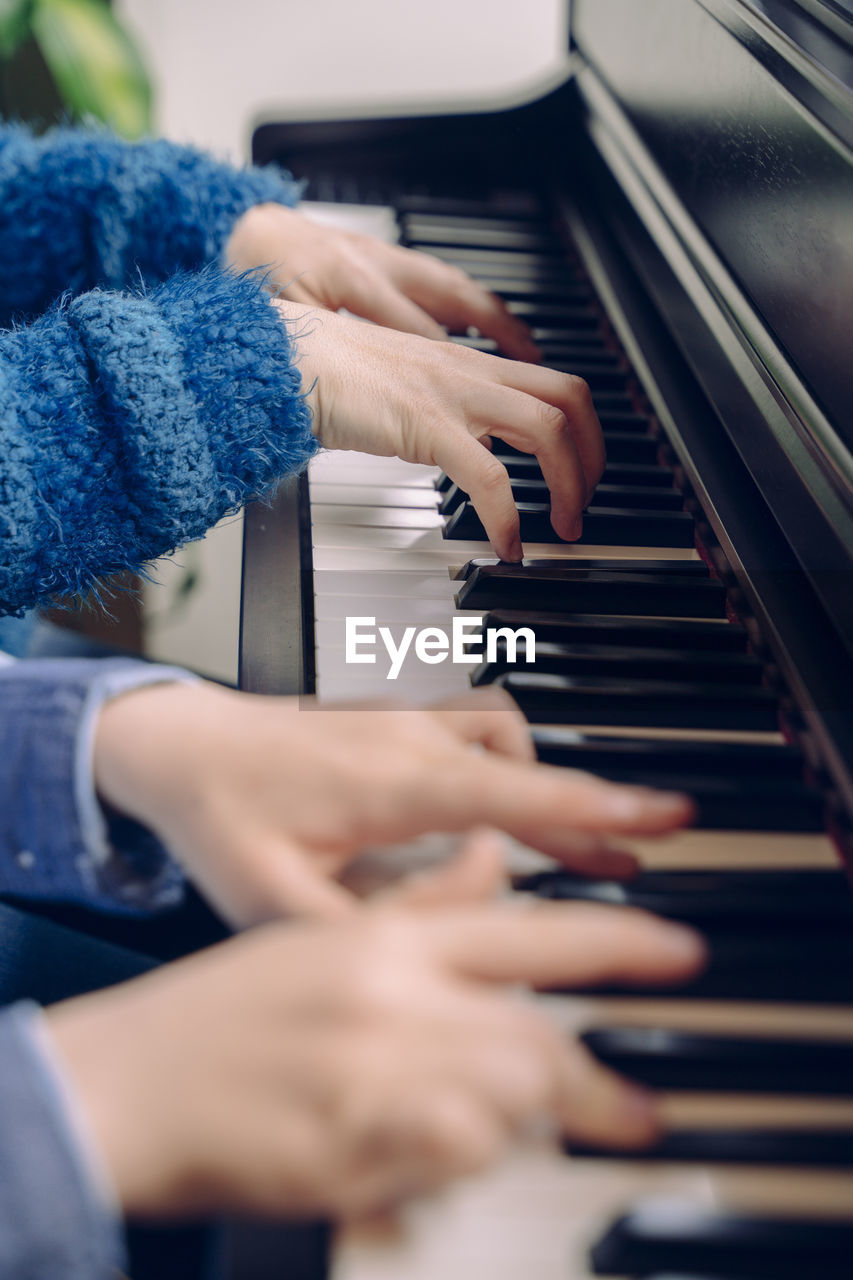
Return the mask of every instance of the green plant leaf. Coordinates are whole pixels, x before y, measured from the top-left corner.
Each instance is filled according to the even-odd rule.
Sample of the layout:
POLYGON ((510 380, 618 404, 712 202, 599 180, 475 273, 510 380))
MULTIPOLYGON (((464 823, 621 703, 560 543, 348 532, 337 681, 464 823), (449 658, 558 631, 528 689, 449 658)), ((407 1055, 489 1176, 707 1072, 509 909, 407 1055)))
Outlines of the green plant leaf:
POLYGON ((11 57, 30 32, 31 0, 0 0, 0 59, 5 60, 11 57))
POLYGON ((95 116, 126 137, 135 138, 151 130, 151 89, 147 73, 134 43, 103 0, 33 0, 32 28, 43 57, 68 108, 77 117, 95 116))

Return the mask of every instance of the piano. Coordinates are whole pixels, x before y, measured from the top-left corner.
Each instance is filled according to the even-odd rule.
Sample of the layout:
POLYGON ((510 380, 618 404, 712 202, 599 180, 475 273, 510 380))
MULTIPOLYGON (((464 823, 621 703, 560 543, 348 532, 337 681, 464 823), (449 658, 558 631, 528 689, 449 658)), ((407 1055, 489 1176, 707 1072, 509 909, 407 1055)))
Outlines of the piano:
MULTIPOLYGON (((565 82, 507 110, 262 122, 254 134, 254 161, 277 161, 306 179, 311 215, 374 231, 463 266, 529 321, 547 362, 588 379, 607 438, 608 466, 577 545, 554 541, 537 464, 495 443, 513 479, 527 555, 523 566, 498 564, 465 493, 429 467, 330 453, 245 517, 241 618, 241 687, 260 692, 317 692, 321 700, 391 694, 425 702, 479 683, 502 683, 530 719, 541 759, 619 779, 687 789, 697 798, 697 826, 660 844, 637 842, 644 869, 634 883, 583 882, 520 850, 513 866, 517 892, 640 904, 700 926, 712 942, 709 971, 682 991, 563 992, 530 997, 612 1066, 662 1089, 669 1129, 655 1151, 557 1151, 535 1137, 502 1167, 385 1221, 339 1230, 327 1267, 335 1280, 585 1280, 592 1275, 762 1278, 853 1275, 853 787, 853 7, 840 0, 574 0, 565 82), (530 627, 537 637, 534 666, 504 643, 479 663, 406 663, 393 683, 384 665, 345 662, 345 619, 355 615, 388 627, 530 627)), ((475 332, 455 339, 491 350, 475 332)))

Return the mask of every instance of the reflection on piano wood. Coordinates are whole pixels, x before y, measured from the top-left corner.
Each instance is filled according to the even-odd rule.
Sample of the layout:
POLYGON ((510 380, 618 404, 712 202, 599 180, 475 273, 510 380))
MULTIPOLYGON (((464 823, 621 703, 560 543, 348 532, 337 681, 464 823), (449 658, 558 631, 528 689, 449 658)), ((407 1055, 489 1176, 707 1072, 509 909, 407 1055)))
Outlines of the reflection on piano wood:
MULTIPOLYGON (((838 852, 848 856, 853 794, 853 476, 849 452, 850 364, 838 342, 842 299, 853 297, 853 251, 837 220, 851 224, 853 108, 837 54, 853 45, 844 20, 781 16, 778 31, 746 5, 596 2, 575 4, 580 81, 513 112, 479 116, 263 127, 256 136, 256 159, 279 159, 313 178, 311 195, 330 198, 343 189, 383 206, 358 212, 398 231, 403 242, 463 266, 528 319, 549 363, 588 378, 608 442, 608 470, 586 516, 584 540, 572 546, 553 540, 539 467, 495 442, 512 478, 527 541, 525 566, 498 566, 465 494, 433 469, 355 455, 323 455, 310 468, 314 610, 302 621, 321 699, 393 694, 423 702, 493 680, 506 687, 532 722, 541 759, 623 780, 685 788, 697 798, 697 828, 661 842, 635 842, 645 869, 632 885, 582 883, 517 850, 516 887, 529 893, 635 903, 697 924, 711 940, 710 971, 680 992, 537 996, 548 1015, 613 1066, 662 1089, 668 1129, 659 1149, 641 1156, 530 1145, 497 1170, 384 1222, 341 1231, 333 1265, 335 1280, 470 1280, 581 1280, 591 1274, 766 1277, 853 1275, 853 903, 838 852), (383 667, 344 662, 344 619, 355 614, 392 628, 450 627, 454 617, 536 630, 538 663, 527 671, 503 650, 476 667, 409 663, 392 686, 383 667), (763 218, 780 260, 771 283, 764 246, 751 232, 763 218), (689 160, 701 144, 713 187, 699 182, 689 160), (748 100, 756 118, 725 114, 721 91, 735 112, 748 100), (827 184, 825 208, 813 205, 816 178, 827 184), (783 57, 793 29, 803 46, 783 57), (549 147, 570 151, 569 172, 549 147)), ((270 689, 263 649, 276 643, 244 601, 244 667, 250 687, 270 689)), ((284 577, 296 561, 269 559, 270 537, 258 552, 284 577)), ((310 557, 304 545, 293 590, 302 595, 310 557)), ((246 570, 251 574, 254 531, 247 523, 246 570)))

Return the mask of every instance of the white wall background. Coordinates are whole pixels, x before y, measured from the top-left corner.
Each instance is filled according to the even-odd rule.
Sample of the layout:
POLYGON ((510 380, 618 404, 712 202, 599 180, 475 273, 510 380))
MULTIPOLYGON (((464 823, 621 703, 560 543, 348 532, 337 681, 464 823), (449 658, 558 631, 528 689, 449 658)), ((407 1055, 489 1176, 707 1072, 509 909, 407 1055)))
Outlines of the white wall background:
POLYGON ((389 105, 472 100, 524 84, 563 60, 566 0, 264 0, 117 0, 117 6, 145 49, 157 86, 158 128, 168 136, 225 151, 235 158, 247 156, 252 119, 259 114, 269 118, 322 103, 347 109, 357 103, 389 105))
MULTIPOLYGON (((116 7, 138 39, 155 82, 157 129, 174 140, 203 146, 240 163, 247 160, 252 129, 259 120, 283 119, 300 114, 344 115, 354 110, 377 109, 387 113, 495 101, 521 94, 529 86, 556 73, 565 56, 567 0, 163 0, 116 0, 116 7)), ((182 662, 230 680, 236 676, 240 549, 240 521, 231 521, 176 557, 180 565, 194 564, 202 580, 184 609, 176 609, 172 598, 183 573, 167 562, 156 570, 163 585, 147 592, 150 652, 161 659, 182 662)))

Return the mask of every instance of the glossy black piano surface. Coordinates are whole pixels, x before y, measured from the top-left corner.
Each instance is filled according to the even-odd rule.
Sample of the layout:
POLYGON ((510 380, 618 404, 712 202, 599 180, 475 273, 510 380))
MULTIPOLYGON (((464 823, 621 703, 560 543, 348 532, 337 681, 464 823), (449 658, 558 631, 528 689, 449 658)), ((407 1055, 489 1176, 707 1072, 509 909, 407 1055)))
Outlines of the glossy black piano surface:
MULTIPOLYGON (((483 536, 466 494, 439 477, 434 507, 447 517, 447 546, 462 538, 454 570, 457 607, 482 611, 487 625, 530 625, 542 647, 543 665, 529 669, 502 650, 472 670, 475 683, 504 683, 533 722, 540 759, 625 780, 693 790, 699 832, 744 842, 761 831, 786 839, 828 829, 848 859, 853 818, 853 373, 853 17, 841 0, 576 0, 572 10, 573 76, 541 98, 501 111, 265 123, 254 134, 254 159, 279 162, 308 179, 308 198, 394 207, 402 241, 464 266, 528 317, 550 363, 588 378, 610 444, 608 472, 588 517, 594 545, 586 560, 536 559, 511 567, 469 547, 483 536), (677 524, 702 560, 665 560, 683 534, 663 535, 677 524), (660 552, 628 563, 613 552, 633 542, 660 552)), ((790 873, 728 861, 702 889, 688 867, 644 873, 633 891, 638 903, 705 926, 717 949, 715 962, 690 993, 695 999, 774 1004, 777 1032, 768 1040, 693 1036, 665 1024, 643 1031, 597 1022, 587 1041, 607 1062, 667 1087, 749 1090, 785 1046, 785 1004, 853 1006, 853 941, 843 872, 800 864, 790 873)), ((261 692, 311 690, 314 654, 308 488, 304 482, 246 519, 241 655, 244 685, 261 692)), ((630 1214, 614 1226, 592 1257, 596 1270, 635 1274, 708 1266, 708 1275, 749 1276, 818 1272, 853 1275, 851 1210, 825 1231, 808 1216, 781 1234, 761 1215, 677 1216, 648 1241, 630 1214)), ((770 1127, 670 1134, 658 1156, 676 1161, 840 1169, 851 1163, 853 1125, 801 1132, 793 1140, 770 1127)), ((852 1038, 836 1044, 824 1036, 813 1056, 801 1036, 780 1074, 780 1090, 843 1095, 852 1038)), ((501 451, 531 536, 547 544, 547 498, 535 460, 501 451)), ((620 901, 619 885, 580 885, 551 872, 526 891, 620 901)), ((475 334, 458 340, 489 349, 475 334)))

